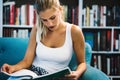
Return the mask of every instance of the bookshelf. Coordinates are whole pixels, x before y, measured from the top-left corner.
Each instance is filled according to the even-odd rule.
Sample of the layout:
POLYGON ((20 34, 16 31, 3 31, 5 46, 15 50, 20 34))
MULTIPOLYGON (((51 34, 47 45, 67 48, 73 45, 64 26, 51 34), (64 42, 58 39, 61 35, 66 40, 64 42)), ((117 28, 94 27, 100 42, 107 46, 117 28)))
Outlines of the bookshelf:
POLYGON ((0 9, 3 9, 1 10, 1 14, 0 16, 2 16, 0 23, 1 27, 0 28, 0 35, 1 33, 0 37, 14 37, 25 38, 29 38, 30 33, 31 29, 35 23, 36 19, 35 21, 36 18, 34 6, 33 4, 35 0, 31 1, 33 0, 28 0, 20 2, 19 0, 1 0, 0 3, 1 4, 0 9))
POLYGON ((109 0, 79 0, 79 26, 81 27, 85 37, 85 41, 89 43, 91 45, 92 49, 92 54, 93 52, 91 65, 101 70, 107 74, 110 78, 112 80, 119 80, 120 78, 120 68, 117 66, 120 66, 120 32, 120 4, 119 0, 113 0, 115 1, 109 0))
MULTIPOLYGON (((60 0, 63 5, 65 5, 65 13, 67 16, 66 18, 68 22, 77 24, 78 25, 82 28, 84 34, 88 35, 87 39, 85 40, 87 41, 91 44, 93 51, 92 50, 93 55, 92 60, 91 66, 92 65, 95 67, 100 69, 110 76, 111 80, 117 80, 113 78, 115 78, 120 79, 119 73, 117 74, 110 74, 110 68, 111 64, 107 66, 107 62, 105 65, 106 67, 103 71, 102 68, 101 69, 100 65, 102 66, 103 63, 100 63, 103 61, 99 61, 95 62, 100 64, 98 65, 96 65, 92 64, 95 61, 99 59, 100 60, 104 58, 109 64, 110 62, 110 58, 115 59, 117 55, 118 57, 119 58, 120 56, 120 37, 116 34, 119 34, 120 36, 120 24, 117 24, 119 21, 116 24, 116 22, 111 20, 111 17, 108 16, 110 15, 106 16, 110 18, 109 19, 108 22, 104 23, 101 21, 100 20, 100 17, 96 18, 100 21, 98 24, 98 22, 94 23, 96 19, 94 21, 95 14, 93 15, 88 14, 91 13, 93 14, 93 11, 89 9, 93 8, 92 7, 93 4, 95 9, 96 4, 98 6, 106 6, 108 8, 109 5, 111 10, 115 5, 120 7, 120 1, 118 0, 113 0, 115 1, 109 0, 77 0, 73 1, 75 0, 68 1, 70 0, 60 0), (102 43, 103 45, 100 45, 100 40, 103 40, 106 38, 106 37, 110 38, 106 41, 105 42, 107 44, 104 44, 104 40, 102 43), (87 16, 91 16, 89 17, 85 18, 85 7, 88 10, 87 15, 87 16), (101 36, 99 35, 103 33, 104 36, 104 33, 108 36, 100 37, 101 36), (114 22, 112 25, 108 25, 108 23, 112 23, 110 22, 114 22), (95 39, 94 36, 97 36, 96 40, 93 39, 95 39), (119 41, 119 46, 116 42, 116 39, 118 43, 119 41), (114 45, 117 44, 118 46, 114 45), (93 23, 95 24, 90 24, 93 23), (102 46, 102 50, 101 48, 102 46), (101 23, 101 26, 100 24, 101 23), (96 41, 98 42, 95 42, 96 41)), ((12 24, 12 25, 7 24, 3 24, 3 6, 2 7, 1 5, 3 5, 3 0, 0 0, 0 31, 0 37, 8 37, 5 35, 3 35, 5 30, 9 30, 8 31, 12 29, 12 30, 16 30, 23 29, 21 30, 27 29, 29 33, 32 27, 31 25, 26 25, 24 24, 20 25, 16 25, 12 24)), ((28 0, 21 2, 23 1, 17 0, 11 0, 16 2, 17 7, 21 7, 20 6, 27 3, 27 2, 31 2, 29 3, 32 4, 34 3, 34 0, 28 0)), ((118 58, 118 62, 120 63, 120 58, 119 60, 118 58)), ((103 18, 106 18, 104 15, 103 14, 103 18)), ((120 12, 119 15, 117 16, 120 16, 120 12)), ((103 21, 105 22, 104 19, 103 21)), ((7 36, 10 37, 12 36, 7 36)), ((99 9, 98 11, 100 11, 99 9)))
MULTIPOLYGON (((2 3, 1 9, 3 9, 2 12, 3 19, 2 17, 3 22, 1 22, 1 27, 2 25, 1 30, 2 28, 1 33, 1 37, 20 37, 18 36, 19 32, 25 34, 25 32, 21 32, 21 30, 24 31, 24 30, 28 30, 28 38, 30 33, 32 26, 33 28, 33 24, 31 25, 30 25, 26 22, 24 21, 27 20, 28 20, 28 18, 26 19, 25 17, 25 19, 23 18, 27 15, 23 15, 21 14, 26 14, 23 8, 24 7, 28 6, 28 4, 31 5, 35 6, 34 5, 35 0, 28 0, 24 1, 16 0, 2 0, 1 5, 2 3), (6 14, 6 10, 7 8, 5 7, 9 5, 10 7, 11 5, 15 7, 13 11, 12 9, 13 13, 11 12, 7 12, 6 14), (11 16, 11 13, 15 15, 15 16, 12 16, 12 20, 11 19, 11 18, 10 14, 11 16), (7 17, 8 18, 10 18, 6 20, 6 19, 6 16, 9 16, 10 16, 10 17, 9 17, 7 17), (20 16, 20 18, 17 16, 16 15, 19 14, 20 16), (6 1, 10 1, 8 2, 6 4, 6 1), (18 19, 16 23, 16 18, 18 19), (13 21, 14 22, 10 22, 12 21, 13 21), (16 12, 17 11, 19 12, 16 12)), ((78 0, 69 2, 69 0, 63 1, 65 0, 60 0, 61 4, 64 6, 66 11, 65 10, 65 15, 67 15, 66 20, 67 21, 73 23, 78 24, 78 0), (72 14, 77 14, 75 15, 72 14)), ((34 18, 35 20, 36 16, 35 14, 32 18, 34 18)), ((30 18, 31 18, 31 15, 32 14, 28 14, 30 15, 30 18)), ((26 13, 31 13, 32 12, 28 12, 26 13)), ((36 22, 34 21, 33 21, 34 23, 36 22)), ((30 8, 29 10, 31 10, 30 8)), ((34 14, 33 12, 32 16, 33 14, 34 14)), ((29 19, 30 21, 31 19, 29 19)))

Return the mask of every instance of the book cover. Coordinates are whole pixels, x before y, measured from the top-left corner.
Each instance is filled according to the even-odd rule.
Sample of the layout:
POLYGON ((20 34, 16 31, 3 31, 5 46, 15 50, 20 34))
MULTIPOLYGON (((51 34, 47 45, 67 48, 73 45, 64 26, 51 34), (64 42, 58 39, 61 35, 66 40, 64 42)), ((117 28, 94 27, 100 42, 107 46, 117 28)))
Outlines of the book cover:
POLYGON ((37 74, 32 71, 27 69, 23 69, 18 71, 11 74, 9 74, 5 72, 1 72, 0 75, 0 79, 11 80, 18 80, 25 79, 25 80, 29 79, 30 80, 30 79, 35 80, 59 80, 57 79, 61 80, 65 77, 64 76, 71 73, 71 71, 69 67, 68 67, 61 69, 58 71, 48 74, 38 76, 37 74))

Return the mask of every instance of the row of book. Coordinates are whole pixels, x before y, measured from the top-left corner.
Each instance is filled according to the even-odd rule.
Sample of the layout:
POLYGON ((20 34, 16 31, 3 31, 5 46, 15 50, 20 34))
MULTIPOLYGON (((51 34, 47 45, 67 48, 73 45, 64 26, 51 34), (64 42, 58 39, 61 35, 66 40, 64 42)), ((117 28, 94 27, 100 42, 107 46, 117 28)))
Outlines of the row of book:
POLYGON ((114 52, 115 51, 120 51, 120 35, 119 31, 115 30, 114 33, 113 46, 112 44, 112 40, 111 37, 112 35, 111 30, 107 30, 95 31, 93 29, 93 33, 92 31, 83 31, 84 37, 85 37, 85 41, 89 43, 91 46, 93 51, 111 51, 112 50, 111 47, 112 45, 113 47, 114 52))
POLYGON ((65 19, 64 20, 71 23, 78 25, 78 17, 79 13, 78 15, 79 11, 79 10, 78 6, 74 6, 72 7, 67 5, 63 5, 64 13, 64 17, 65 19))
POLYGON ((5 28, 3 31, 3 35, 4 37, 8 37, 21 38, 29 38, 30 36, 30 31, 27 29, 21 29, 9 28, 5 28))
POLYGON ((24 4, 19 7, 17 7, 15 1, 10 1, 12 2, 7 2, 3 3, 3 24, 14 25, 29 25, 33 26, 36 22, 36 15, 34 7, 34 5, 28 4, 24 4))
MULTIPOLYGON (((18 7, 18 5, 17 7, 15 1, 10 1, 12 2, 5 2, 3 5, 3 24, 14 25, 34 25, 36 22, 36 15, 34 5, 28 4, 29 3, 25 4, 24 4, 18 7)), ((79 8, 78 10, 78 6, 76 6, 72 7, 67 5, 63 5, 64 17, 65 21, 67 21, 71 23, 78 24, 78 14, 79 16, 78 12, 79 8)))
POLYGON ((92 56, 92 60, 91 65, 95 67, 96 68, 97 68, 102 71, 108 75, 120 75, 120 66, 119 68, 120 64, 120 55, 118 54, 115 55, 111 54, 106 55, 106 54, 101 55, 97 54, 95 54, 92 56))
POLYGON ((87 7, 83 8, 82 13, 82 26, 104 26, 102 27, 109 26, 120 26, 120 6, 111 6, 113 7, 109 6, 107 6, 103 5, 105 6, 101 5, 94 5, 90 6, 85 6, 87 7))

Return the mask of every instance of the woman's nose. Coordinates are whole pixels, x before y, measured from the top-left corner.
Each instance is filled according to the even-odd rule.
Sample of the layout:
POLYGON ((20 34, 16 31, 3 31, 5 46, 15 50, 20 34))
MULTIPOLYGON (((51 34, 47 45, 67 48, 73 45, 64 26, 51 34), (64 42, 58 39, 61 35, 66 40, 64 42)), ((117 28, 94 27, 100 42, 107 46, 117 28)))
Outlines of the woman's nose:
POLYGON ((53 24, 53 22, 49 20, 48 20, 47 24, 48 26, 52 26, 53 24))

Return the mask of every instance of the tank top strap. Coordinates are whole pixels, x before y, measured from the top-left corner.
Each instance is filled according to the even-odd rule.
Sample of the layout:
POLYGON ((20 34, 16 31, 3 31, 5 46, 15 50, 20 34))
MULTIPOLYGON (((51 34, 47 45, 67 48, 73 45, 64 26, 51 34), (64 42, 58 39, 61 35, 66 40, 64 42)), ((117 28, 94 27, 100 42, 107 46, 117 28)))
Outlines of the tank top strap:
POLYGON ((68 32, 66 32, 67 36, 66 34, 67 41, 70 45, 71 47, 72 45, 72 41, 71 30, 72 24, 67 23, 67 27, 66 31, 68 32))
POLYGON ((38 44, 40 40, 38 31, 37 30, 36 37, 36 41, 38 44))

